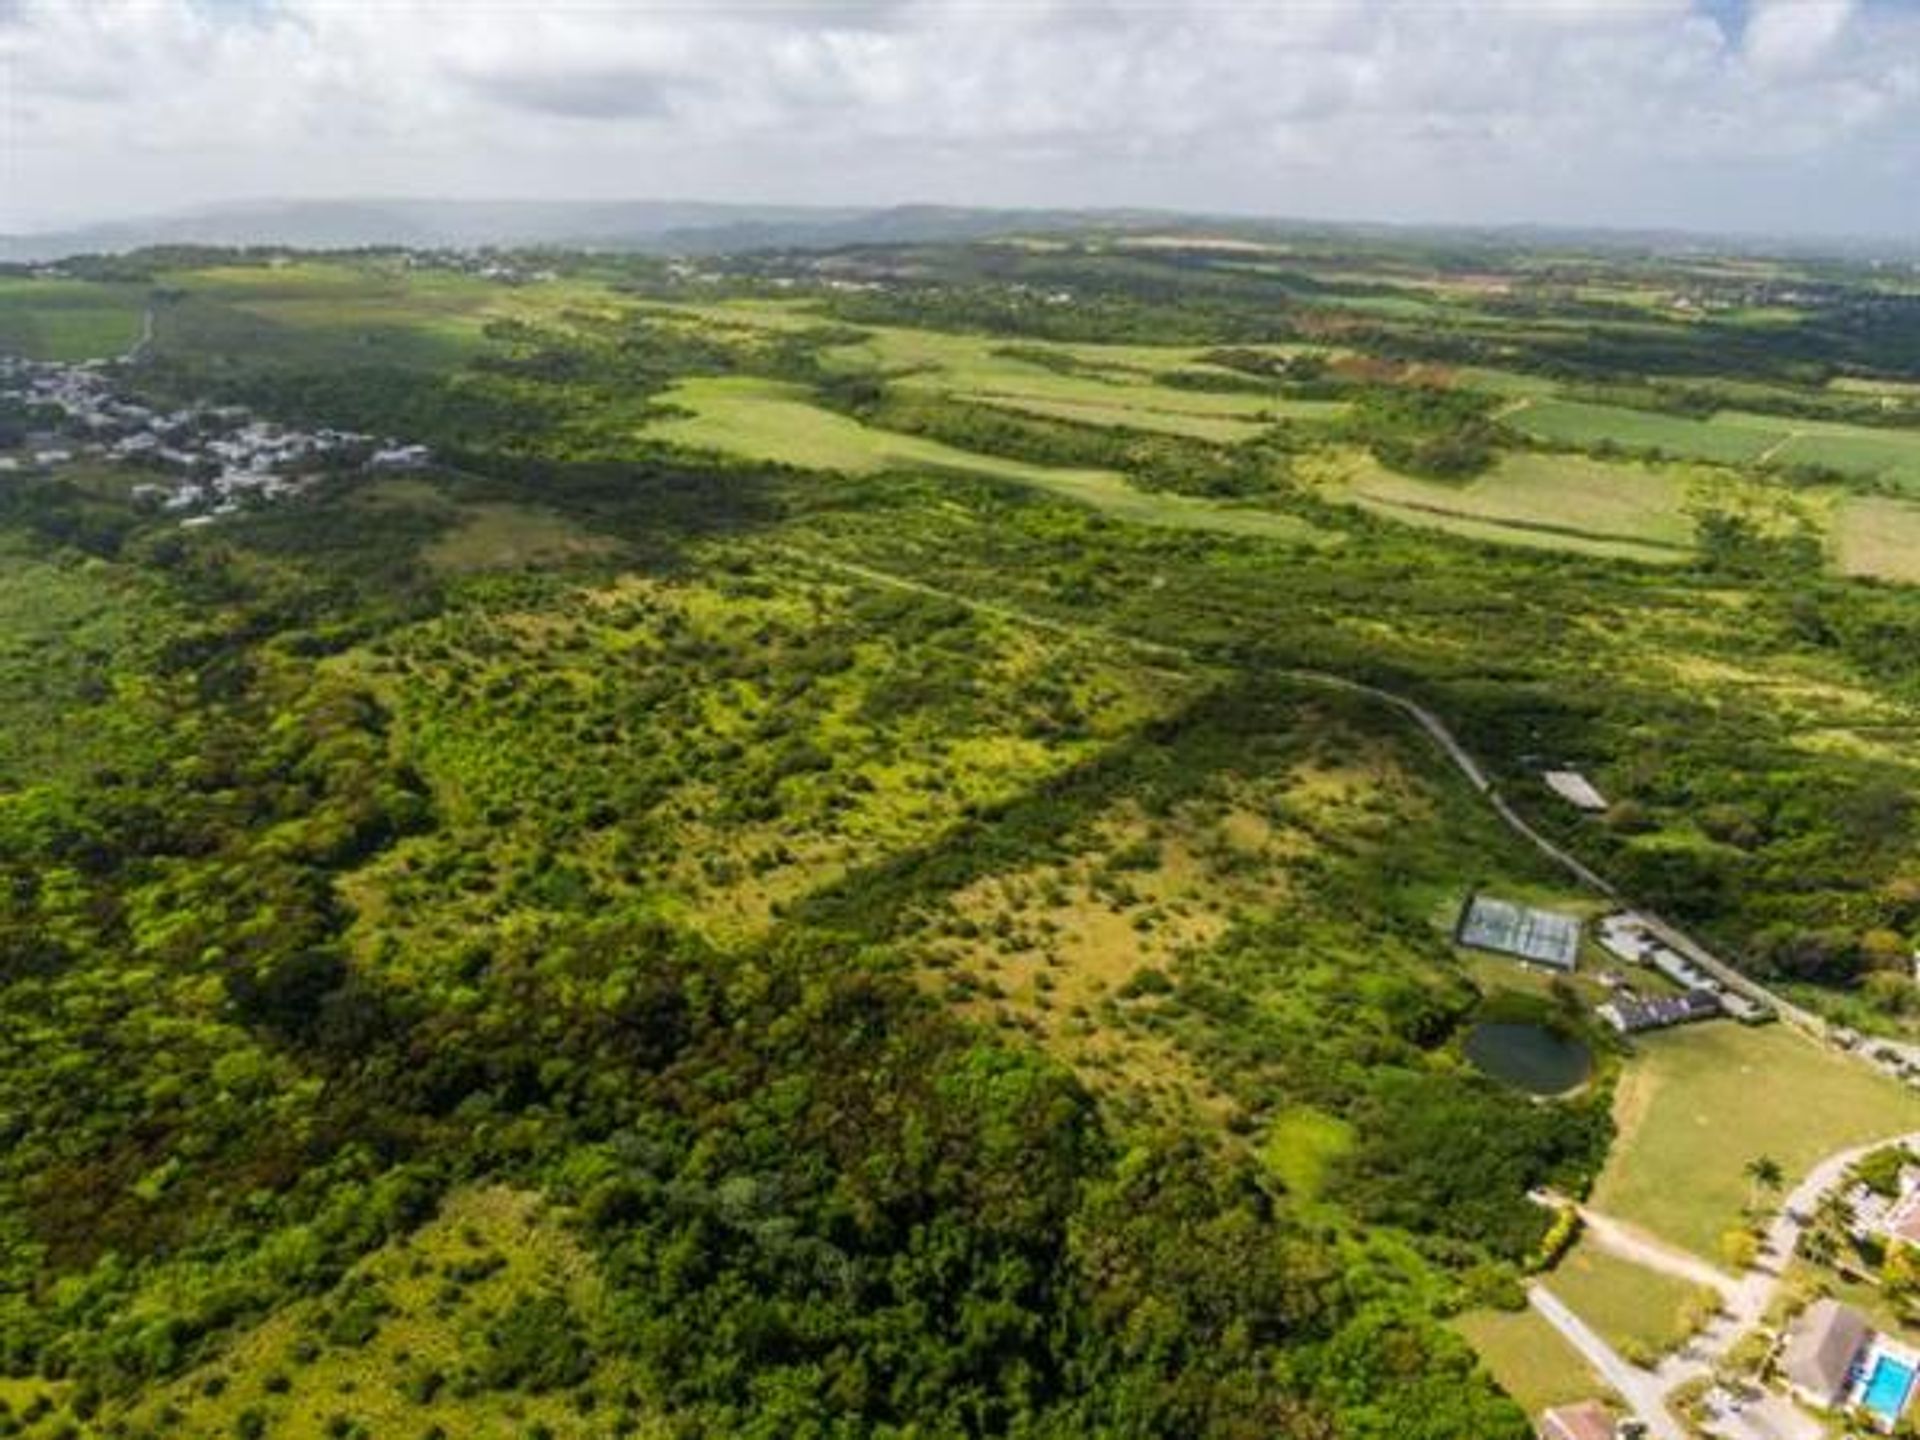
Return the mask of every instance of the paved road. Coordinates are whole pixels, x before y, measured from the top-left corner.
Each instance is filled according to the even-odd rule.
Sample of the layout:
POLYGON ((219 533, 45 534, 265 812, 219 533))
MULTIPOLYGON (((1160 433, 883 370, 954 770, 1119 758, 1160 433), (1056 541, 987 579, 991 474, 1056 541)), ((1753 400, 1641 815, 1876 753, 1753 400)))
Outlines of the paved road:
MULTIPOLYGON (((1850 1168, 1869 1153, 1897 1143, 1920 1148, 1920 1130, 1839 1151, 1818 1163, 1792 1190, 1765 1234, 1756 1263, 1736 1279, 1600 1213, 1582 1210, 1594 1240, 1606 1249, 1618 1244, 1641 1253, 1616 1252, 1645 1265, 1713 1286, 1723 1296, 1720 1312, 1690 1343, 1651 1371, 1631 1365, 1539 1281, 1528 1286, 1529 1302, 1625 1401, 1655 1437, 1683 1435, 1667 1407, 1667 1398, 1679 1387, 1712 1374, 1738 1340, 1762 1322, 1776 1297, 1786 1264, 1796 1252, 1802 1232, 1823 1199, 1841 1184, 1850 1168)), ((1807 1433, 1804 1418, 1790 1406, 1772 1397, 1717 1417, 1712 1429, 1737 1440, 1773 1440, 1807 1433)))
MULTIPOLYGON (((1791 1193, 1764 1238, 1756 1264, 1736 1280, 1650 1236, 1600 1216, 1597 1236, 1634 1252, 1629 1257, 1712 1288, 1723 1296, 1722 1312, 1687 1347, 1651 1372, 1631 1365, 1538 1281, 1528 1287, 1530 1304, 1579 1351, 1646 1423, 1653 1440, 1686 1440, 1686 1433, 1666 1408, 1665 1397, 1677 1387, 1711 1372, 1735 1342, 1763 1319, 1806 1224, 1821 1198, 1867 1153, 1898 1142, 1920 1147, 1920 1131, 1837 1153, 1820 1162, 1791 1193)), ((1435 712, 1403 695, 1339 675, 1308 669, 1288 669, 1279 673, 1300 683, 1369 697, 1411 718, 1511 829, 1595 892, 1625 904, 1618 888, 1535 830, 1498 792, 1486 772, 1435 712)), ((1164 660, 1193 660, 1187 651, 990 603, 865 566, 800 551, 790 551, 797 558, 880 584, 938 597, 990 615, 1096 643, 1125 646, 1164 660)), ((1826 1038, 1826 1024, 1733 968, 1658 915, 1635 907, 1649 931, 1730 987, 1774 1006, 1780 1016, 1816 1038, 1826 1038)), ((1762 1440, 1779 1431, 1765 1419, 1773 1407, 1759 1406, 1751 1417, 1725 1416, 1715 1428, 1746 1440, 1762 1440)))
POLYGON ((1528 1286, 1528 1297, 1530 1305, 1584 1357, 1593 1370, 1626 1402, 1632 1413, 1646 1425, 1652 1440, 1688 1440, 1687 1433, 1667 1409, 1665 1398, 1668 1387, 1659 1375, 1628 1363, 1611 1345, 1540 1282, 1528 1286))

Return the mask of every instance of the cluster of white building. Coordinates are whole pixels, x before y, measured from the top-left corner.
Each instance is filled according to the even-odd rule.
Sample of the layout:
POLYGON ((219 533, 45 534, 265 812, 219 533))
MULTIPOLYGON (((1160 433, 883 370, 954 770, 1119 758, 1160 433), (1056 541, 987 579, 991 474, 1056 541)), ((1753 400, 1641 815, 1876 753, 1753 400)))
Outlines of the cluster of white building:
MULTIPOLYGON (((1723 983, 1658 937, 1643 917, 1625 910, 1603 917, 1595 929, 1600 946, 1620 961, 1653 969, 1681 989, 1688 1013, 1676 1015, 1663 1023, 1678 1023, 1724 1013, 1744 1023, 1761 1023, 1774 1017, 1771 1007, 1723 983)), ((1621 1030, 1656 1028, 1654 1024, 1641 1025, 1621 1023, 1633 1013, 1621 1009, 1619 1020, 1603 1011, 1603 1016, 1621 1030)))
POLYGON ((171 410, 156 409, 121 395, 105 362, 67 364, 0 356, 0 400, 25 404, 53 428, 31 432, 23 455, 0 455, 0 472, 54 468, 84 456, 141 465, 164 477, 133 487, 133 499, 182 515, 184 524, 204 524, 251 501, 273 501, 298 492, 324 471, 352 465, 376 469, 415 469, 431 459, 427 446, 378 442, 366 434, 329 427, 304 430, 260 419, 243 407, 197 405, 171 410))

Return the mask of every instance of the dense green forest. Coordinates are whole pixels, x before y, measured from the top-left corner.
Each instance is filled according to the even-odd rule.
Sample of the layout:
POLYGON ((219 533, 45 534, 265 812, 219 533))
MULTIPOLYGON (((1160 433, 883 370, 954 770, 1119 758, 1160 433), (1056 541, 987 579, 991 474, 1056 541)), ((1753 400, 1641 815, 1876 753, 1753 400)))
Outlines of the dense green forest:
POLYGON ((544 287, 406 271, 391 258, 158 253, 71 268, 154 307, 156 344, 117 381, 155 408, 209 402, 431 446, 433 465, 401 474, 330 465, 295 496, 182 527, 105 458, 17 471, 0 495, 0 1432, 39 1435, 1278 1436, 1333 1440, 1519 1440, 1530 1428, 1448 1321, 1470 1307, 1512 1307, 1551 1222, 1528 1190, 1586 1191, 1607 1158, 1622 1050, 1572 986, 1513 983, 1449 943, 1459 898, 1476 887, 1565 900, 1568 886, 1392 708, 1302 678, 1330 672, 1430 703, 1548 835, 1809 1005, 1892 1037, 1920 1026, 1907 958, 1920 934, 1920 590, 1837 562, 1849 505, 1903 506, 1905 461, 1839 443, 1812 469, 1524 431, 1515 399, 1693 421, 1727 409, 1912 436, 1905 298, 1844 284, 1800 326, 1662 321, 1558 294, 1523 255, 1504 296, 1396 319, 1393 286, 1092 242, 1065 253, 998 246, 743 258, 690 281, 649 260, 575 259, 544 287), (1676 499, 1624 543, 1569 492, 1564 516, 1454 509, 1524 468, 1581 463, 1676 499), (1549 1025, 1597 1053, 1592 1083, 1549 1105, 1481 1074, 1460 1043, 1489 1014, 1549 1025), (1564 762, 1594 774, 1615 803, 1599 818, 1556 807, 1536 772, 1564 762), (1825 385, 1885 378, 1889 405, 1825 385))

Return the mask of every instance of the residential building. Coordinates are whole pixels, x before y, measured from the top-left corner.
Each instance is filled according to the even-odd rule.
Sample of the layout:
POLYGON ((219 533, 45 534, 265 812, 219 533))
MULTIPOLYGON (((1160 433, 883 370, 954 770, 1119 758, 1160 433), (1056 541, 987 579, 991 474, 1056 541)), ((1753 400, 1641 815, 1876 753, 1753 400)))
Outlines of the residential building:
POLYGON ((1866 1319, 1856 1310, 1830 1298, 1816 1301, 1801 1314, 1791 1329, 1781 1361, 1781 1369, 1794 1395, 1805 1403, 1819 1409, 1834 1409, 1844 1400, 1852 1380, 1854 1368, 1872 1333, 1866 1319))

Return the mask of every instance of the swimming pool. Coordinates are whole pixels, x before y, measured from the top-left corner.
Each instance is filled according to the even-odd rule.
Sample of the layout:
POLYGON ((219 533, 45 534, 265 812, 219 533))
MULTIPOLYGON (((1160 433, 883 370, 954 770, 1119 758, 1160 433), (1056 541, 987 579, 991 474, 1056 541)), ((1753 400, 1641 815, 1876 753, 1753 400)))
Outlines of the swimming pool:
POLYGON ((1915 1381, 1915 1366, 1883 1352, 1878 1355, 1861 1396, 1860 1403, 1889 1428, 1898 1420, 1907 1402, 1915 1381))

